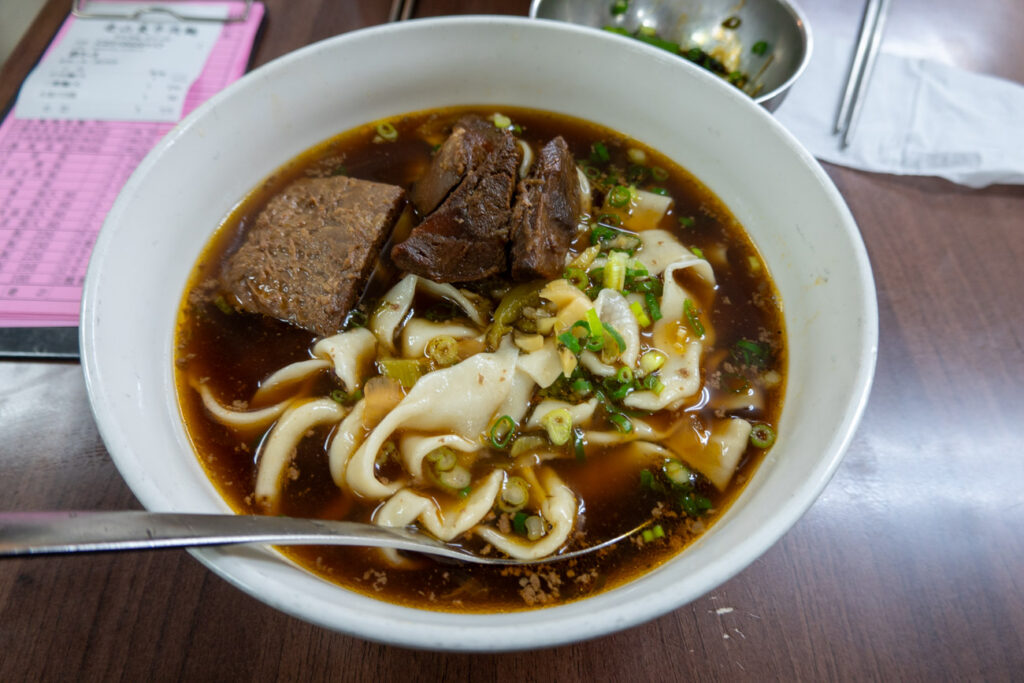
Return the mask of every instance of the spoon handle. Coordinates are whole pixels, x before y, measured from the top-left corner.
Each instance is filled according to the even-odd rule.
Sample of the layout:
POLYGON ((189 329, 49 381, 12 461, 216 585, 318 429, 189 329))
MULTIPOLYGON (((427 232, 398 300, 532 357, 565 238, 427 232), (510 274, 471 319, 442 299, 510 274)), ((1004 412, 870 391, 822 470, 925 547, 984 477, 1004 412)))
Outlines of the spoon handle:
POLYGON ((246 515, 153 513, 144 511, 84 512, 0 512, 0 557, 87 552, 154 549, 252 543, 290 545, 346 545, 384 547, 422 552, 465 560, 473 558, 429 538, 406 531, 352 522, 246 515))

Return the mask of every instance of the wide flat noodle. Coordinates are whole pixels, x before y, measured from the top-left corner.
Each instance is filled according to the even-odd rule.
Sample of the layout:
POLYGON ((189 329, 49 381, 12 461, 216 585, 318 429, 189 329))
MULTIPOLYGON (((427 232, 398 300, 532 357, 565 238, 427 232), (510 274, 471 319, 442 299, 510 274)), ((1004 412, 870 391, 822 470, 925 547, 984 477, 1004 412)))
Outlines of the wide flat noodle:
POLYGON ((549 468, 545 466, 541 467, 537 479, 543 487, 544 498, 538 512, 549 526, 547 534, 535 541, 530 541, 517 536, 502 533, 488 526, 481 525, 474 528, 476 534, 502 552, 511 557, 523 560, 538 559, 552 555, 565 544, 576 520, 577 502, 572 490, 549 468))
POLYGON ((282 479, 285 468, 291 461, 299 442, 312 427, 328 423, 336 423, 344 417, 346 410, 336 402, 330 399, 316 399, 290 408, 285 412, 269 434, 260 451, 258 459, 258 470, 254 493, 258 502, 274 511, 279 499, 282 479))
POLYGON ((320 340, 313 348, 314 355, 320 358, 330 359, 333 364, 335 372, 347 391, 352 392, 359 388, 372 365, 376 352, 377 341, 374 334, 365 328, 357 328, 320 340))
POLYGON ((403 486, 401 480, 384 484, 374 475, 374 464, 378 451, 395 430, 403 428, 456 434, 470 440, 479 439, 489 426, 496 412, 506 399, 512 387, 518 350, 507 339, 497 352, 477 354, 452 367, 428 373, 419 379, 403 400, 380 421, 349 461, 346 474, 349 485, 359 495, 378 499, 391 496, 403 486))
POLYGON ((463 500, 447 508, 442 508, 435 499, 417 493, 409 489, 404 489, 396 493, 375 512, 373 519, 374 524, 389 527, 404 527, 416 522, 439 540, 450 541, 473 528, 490 512, 501 487, 504 476, 503 471, 495 470, 483 480, 474 483, 471 493, 463 500))

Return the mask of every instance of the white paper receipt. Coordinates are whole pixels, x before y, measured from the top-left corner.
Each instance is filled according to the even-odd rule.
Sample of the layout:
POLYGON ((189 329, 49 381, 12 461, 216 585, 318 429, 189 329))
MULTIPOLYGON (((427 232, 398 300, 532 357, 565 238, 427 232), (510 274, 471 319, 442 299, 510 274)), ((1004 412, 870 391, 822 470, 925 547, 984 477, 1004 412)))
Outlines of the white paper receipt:
MULTIPOLYGON (((73 22, 67 33, 41 61, 23 84, 16 103, 15 116, 19 118, 125 121, 177 122, 181 117, 184 102, 190 87, 200 74, 221 31, 220 22, 181 21, 152 13, 139 19, 90 19, 73 22)), ((133 3, 89 3, 90 12, 110 11, 124 14, 133 11, 133 3)), ((199 6, 207 15, 226 16, 227 7, 199 6)))

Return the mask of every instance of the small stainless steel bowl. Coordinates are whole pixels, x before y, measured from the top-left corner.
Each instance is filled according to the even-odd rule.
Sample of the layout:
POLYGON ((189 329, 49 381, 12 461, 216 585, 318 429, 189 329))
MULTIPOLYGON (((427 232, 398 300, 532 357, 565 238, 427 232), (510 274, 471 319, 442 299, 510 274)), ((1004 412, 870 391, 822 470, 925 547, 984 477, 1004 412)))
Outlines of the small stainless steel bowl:
POLYGON ((785 0, 627 0, 624 12, 612 13, 617 0, 532 0, 529 17, 564 21, 597 28, 612 27, 624 29, 632 34, 641 29, 680 46, 683 51, 697 47, 717 58, 730 70, 748 75, 744 91, 769 111, 774 111, 809 62, 812 45, 811 30, 804 15, 794 4, 785 0), (767 47, 762 55, 754 51, 754 46, 763 42, 767 47))

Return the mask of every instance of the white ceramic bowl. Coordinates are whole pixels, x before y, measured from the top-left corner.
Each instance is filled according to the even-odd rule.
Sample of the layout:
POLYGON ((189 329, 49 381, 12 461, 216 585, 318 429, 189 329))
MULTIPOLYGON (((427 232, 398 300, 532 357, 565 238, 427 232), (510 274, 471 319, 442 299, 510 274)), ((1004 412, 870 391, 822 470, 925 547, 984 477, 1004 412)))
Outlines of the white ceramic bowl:
POLYGON ((194 554, 216 573, 269 605, 326 627, 377 641, 441 650, 499 650, 549 646, 593 637, 649 620, 708 592, 740 571, 778 540, 810 506, 834 472, 859 420, 873 374, 877 339, 877 313, 869 261, 853 219, 823 170, 769 114, 715 77, 655 49, 563 23, 496 17, 466 17, 401 23, 351 33, 304 48, 251 73, 195 111, 148 155, 123 189, 100 234, 88 272, 82 309, 81 346, 87 387, 100 432, 120 472, 146 509, 161 511, 228 512, 192 453, 179 417, 172 375, 173 335, 177 308, 191 267, 216 226, 249 190, 284 162, 323 139, 368 121, 415 110, 461 104, 511 104, 561 112, 600 122, 657 148, 694 173, 731 208, 761 250, 783 298, 790 350, 789 382, 776 445, 735 504, 697 543, 666 565, 624 586, 582 601, 547 609, 509 614, 468 615, 422 611, 377 601, 336 587, 261 548, 205 549, 194 554))

